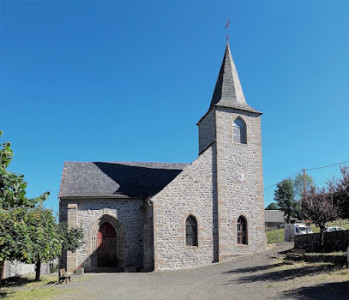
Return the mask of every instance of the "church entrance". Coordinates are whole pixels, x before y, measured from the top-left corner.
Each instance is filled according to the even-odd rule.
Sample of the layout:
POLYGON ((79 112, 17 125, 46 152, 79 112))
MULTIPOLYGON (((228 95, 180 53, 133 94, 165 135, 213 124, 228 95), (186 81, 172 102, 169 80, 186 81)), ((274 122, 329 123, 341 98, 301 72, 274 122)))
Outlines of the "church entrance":
POLYGON ((117 235, 115 229, 110 223, 106 222, 99 227, 97 234, 97 267, 107 268, 117 267, 118 263, 117 250, 117 235))

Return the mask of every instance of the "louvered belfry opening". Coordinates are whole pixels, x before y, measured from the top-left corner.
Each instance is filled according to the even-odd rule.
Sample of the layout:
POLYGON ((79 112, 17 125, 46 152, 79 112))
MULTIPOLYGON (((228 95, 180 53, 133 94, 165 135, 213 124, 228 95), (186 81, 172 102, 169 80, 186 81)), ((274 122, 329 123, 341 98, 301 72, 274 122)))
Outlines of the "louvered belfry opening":
POLYGON ((186 219, 186 245, 189 246, 198 246, 198 240, 197 225, 197 221, 195 217, 191 215, 186 219))
POLYGON ((247 245, 248 243, 248 239, 247 222, 245 218, 246 217, 240 216, 237 223, 237 242, 238 244, 247 245))

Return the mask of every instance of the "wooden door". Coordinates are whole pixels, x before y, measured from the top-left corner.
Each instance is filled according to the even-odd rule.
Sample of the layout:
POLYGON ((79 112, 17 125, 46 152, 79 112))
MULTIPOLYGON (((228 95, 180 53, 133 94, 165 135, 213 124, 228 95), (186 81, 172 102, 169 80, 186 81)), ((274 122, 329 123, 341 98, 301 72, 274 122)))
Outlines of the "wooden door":
POLYGON ((98 231, 97 236, 97 267, 116 267, 118 262, 117 255, 117 238, 115 230, 112 225, 106 222, 101 225, 98 231))

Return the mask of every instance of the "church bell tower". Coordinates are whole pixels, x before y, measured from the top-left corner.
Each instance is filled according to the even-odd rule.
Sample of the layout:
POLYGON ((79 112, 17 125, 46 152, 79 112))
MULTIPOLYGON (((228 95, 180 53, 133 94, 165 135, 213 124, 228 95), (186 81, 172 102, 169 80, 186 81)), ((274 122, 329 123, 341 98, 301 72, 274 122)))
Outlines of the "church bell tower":
POLYGON ((265 247, 263 184, 262 155, 261 130, 261 113, 247 104, 230 50, 228 41, 213 94, 209 109, 197 124, 199 128, 199 155, 212 145, 214 149, 213 165, 214 179, 213 177, 214 193, 213 198, 215 210, 214 223, 214 231, 217 232, 215 260, 221 261, 226 257, 238 254, 251 253, 265 247))

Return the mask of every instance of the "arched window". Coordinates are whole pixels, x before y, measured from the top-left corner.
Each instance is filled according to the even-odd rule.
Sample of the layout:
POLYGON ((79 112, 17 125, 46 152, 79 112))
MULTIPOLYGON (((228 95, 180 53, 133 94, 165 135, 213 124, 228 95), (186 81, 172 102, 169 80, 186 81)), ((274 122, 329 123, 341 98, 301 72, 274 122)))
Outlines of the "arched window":
POLYGON ((237 227, 237 244, 242 244, 247 245, 248 243, 248 239, 247 222, 245 218, 246 217, 241 216, 238 218, 237 227))
POLYGON ((194 216, 190 215, 186 220, 186 245, 189 246, 198 246, 198 242, 197 223, 196 219, 194 216))
POLYGON ((233 124, 233 142, 237 143, 246 144, 247 142, 246 129, 246 125, 243 119, 239 117, 237 118, 236 118, 233 124))

